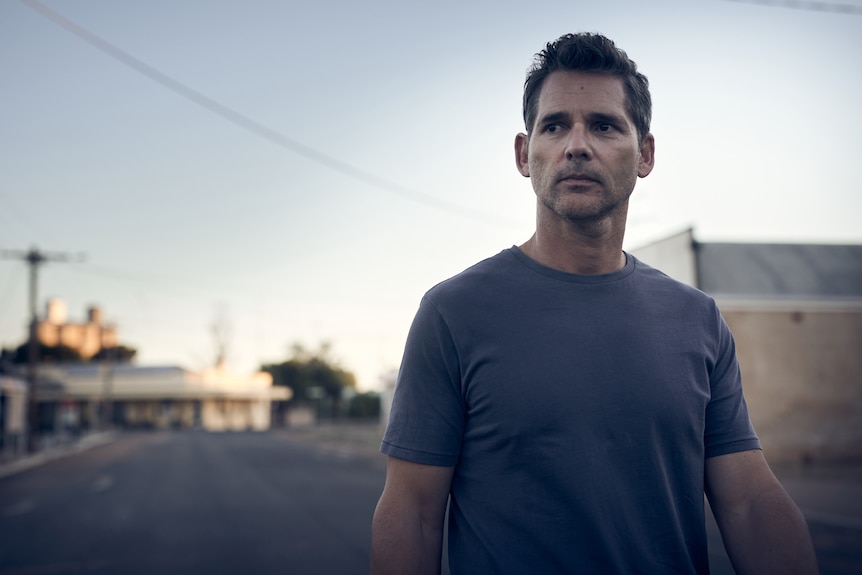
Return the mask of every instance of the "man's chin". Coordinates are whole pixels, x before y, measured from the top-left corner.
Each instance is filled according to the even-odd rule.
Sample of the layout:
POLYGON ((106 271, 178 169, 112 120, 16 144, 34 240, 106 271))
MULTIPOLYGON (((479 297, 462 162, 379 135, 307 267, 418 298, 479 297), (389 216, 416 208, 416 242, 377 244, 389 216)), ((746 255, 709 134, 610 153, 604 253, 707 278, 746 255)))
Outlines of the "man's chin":
POLYGON ((599 198, 590 198, 581 196, 576 198, 571 197, 563 198, 556 202, 545 203, 546 208, 563 220, 575 224, 587 224, 601 221, 621 215, 625 219, 627 201, 610 204, 604 202, 599 198))
POLYGON ((558 206, 558 209, 554 210, 557 215, 563 219, 572 223, 584 223, 598 221, 606 218, 614 212, 614 206, 581 204, 576 206, 558 206))

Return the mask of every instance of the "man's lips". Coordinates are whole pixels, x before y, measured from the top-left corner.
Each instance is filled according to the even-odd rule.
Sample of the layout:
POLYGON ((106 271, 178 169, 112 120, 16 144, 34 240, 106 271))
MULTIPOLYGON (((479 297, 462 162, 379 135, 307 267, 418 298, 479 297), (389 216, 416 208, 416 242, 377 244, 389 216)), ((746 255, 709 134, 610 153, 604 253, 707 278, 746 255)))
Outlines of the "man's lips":
POLYGON ((563 175, 559 178, 557 182, 575 185, 582 185, 600 183, 600 180, 587 174, 575 173, 563 175))

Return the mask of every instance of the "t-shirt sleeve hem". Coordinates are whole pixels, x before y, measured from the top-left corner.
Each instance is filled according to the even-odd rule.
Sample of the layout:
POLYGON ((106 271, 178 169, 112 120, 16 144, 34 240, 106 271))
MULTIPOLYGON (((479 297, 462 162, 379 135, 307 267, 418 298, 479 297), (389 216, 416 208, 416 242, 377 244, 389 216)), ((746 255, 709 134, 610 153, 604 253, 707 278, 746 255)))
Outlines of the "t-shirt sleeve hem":
POLYGON ((454 466, 457 462, 457 456, 442 455, 430 453, 399 447, 383 441, 380 448, 381 453, 390 456, 421 464, 448 467, 454 466))
POLYGON ((762 449, 759 439, 755 438, 740 440, 733 442, 714 446, 706 450, 705 457, 710 458, 743 451, 758 450, 762 449))

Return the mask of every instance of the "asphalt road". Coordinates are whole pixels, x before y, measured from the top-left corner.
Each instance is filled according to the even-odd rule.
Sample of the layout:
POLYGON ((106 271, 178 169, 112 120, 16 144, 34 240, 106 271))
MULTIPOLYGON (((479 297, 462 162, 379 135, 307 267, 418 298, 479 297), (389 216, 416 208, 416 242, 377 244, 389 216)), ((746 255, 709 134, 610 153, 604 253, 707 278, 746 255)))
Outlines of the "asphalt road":
MULTIPOLYGON (((385 475, 384 457, 375 453, 373 433, 364 438, 337 429, 307 435, 283 432, 210 434, 201 432, 158 432, 121 435, 114 441, 0 479, 0 575, 95 574, 261 574, 336 575, 367 574, 370 555, 370 521, 385 475)), ((779 475, 808 517, 823 575, 862 574, 861 481, 837 481, 833 472, 811 476, 789 473, 779 475)), ((712 575, 733 574, 714 524, 708 523, 712 575)))
POLYGON ((28 575, 76 573, 101 574, 297 574, 344 575, 369 573, 371 516, 382 487, 385 472, 382 458, 354 457, 291 442, 278 434, 209 434, 201 432, 163 433, 126 434, 113 442, 0 480, 0 573, 28 575))

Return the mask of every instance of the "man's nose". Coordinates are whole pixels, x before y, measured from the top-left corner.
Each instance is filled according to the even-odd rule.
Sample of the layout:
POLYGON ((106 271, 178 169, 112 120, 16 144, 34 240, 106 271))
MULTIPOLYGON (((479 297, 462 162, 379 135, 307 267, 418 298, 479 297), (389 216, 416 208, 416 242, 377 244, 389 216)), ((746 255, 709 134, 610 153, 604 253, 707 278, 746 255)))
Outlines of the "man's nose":
POLYGON ((576 125, 569 131, 566 141, 566 147, 565 152, 567 160, 582 159, 589 159, 592 154, 591 144, 586 126, 576 125))

